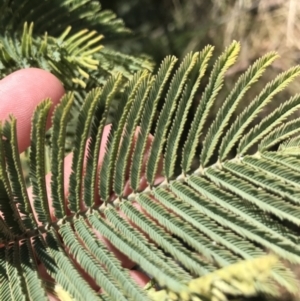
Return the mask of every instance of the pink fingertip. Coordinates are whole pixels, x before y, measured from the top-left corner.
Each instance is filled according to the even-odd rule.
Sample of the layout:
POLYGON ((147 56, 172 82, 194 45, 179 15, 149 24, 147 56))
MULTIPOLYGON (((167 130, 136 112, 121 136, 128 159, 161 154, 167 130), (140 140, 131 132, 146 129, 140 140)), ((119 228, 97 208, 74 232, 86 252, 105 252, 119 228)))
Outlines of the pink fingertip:
MULTIPOLYGON (((7 119, 10 114, 14 115, 17 120, 17 131, 19 146, 19 151, 22 152, 29 146, 30 140, 31 119, 36 106, 44 99, 49 98, 52 100, 53 104, 51 112, 64 93, 64 89, 60 81, 52 74, 44 70, 36 68, 29 68, 27 69, 22 69, 12 73, 0 81, 0 120, 7 119)), ((47 126, 50 127, 51 120, 49 115, 47 126)))

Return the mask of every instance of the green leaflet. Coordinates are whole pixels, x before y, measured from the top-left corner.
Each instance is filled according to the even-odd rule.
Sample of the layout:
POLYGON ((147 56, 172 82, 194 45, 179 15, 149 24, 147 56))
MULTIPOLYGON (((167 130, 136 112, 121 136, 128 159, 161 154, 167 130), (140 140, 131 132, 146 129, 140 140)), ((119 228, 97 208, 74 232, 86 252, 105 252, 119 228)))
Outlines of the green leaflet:
MULTIPOLYGON (((16 124, 16 118, 11 117, 10 123, 4 123, 3 134, 7 140, 2 142, 4 147, 4 151, 6 159, 7 165, 7 170, 2 172, 7 173, 7 179, 3 179, 5 184, 9 178, 10 184, 6 183, 6 193, 11 194, 11 203, 10 205, 16 217, 22 215, 22 217, 18 219, 20 224, 20 228, 24 230, 32 228, 34 224, 33 219, 32 209, 30 204, 25 182, 23 177, 17 141, 16 124)), ((6 210, 3 207, 4 214, 6 210)), ((9 215, 6 215, 6 218, 9 218, 9 215)))
MULTIPOLYGON (((10 228, 9 225, 10 222, 6 223, 5 218, 1 218, 0 222, 0 226, 1 232, 0 237, 1 241, 6 237, 12 239, 13 237, 14 231, 16 235, 19 231, 20 233, 20 228, 13 222, 12 221, 13 228, 10 228)), ((0 185, 0 202, 3 203, 10 199, 7 193, 3 184, 2 180, 1 178, 0 185)), ((0 207, 1 211, 2 211, 4 216, 8 213, 11 213, 12 211, 9 203, 7 203, 6 206, 6 208, 3 206, 0 207)), ((10 214, 9 216, 11 217, 12 215, 10 214)), ((9 218, 8 221, 10 220, 9 218)))
POLYGON ((119 104, 115 116, 114 121, 111 126, 106 145, 106 150, 100 172, 100 177, 101 179, 99 189, 99 194, 103 201, 108 201, 111 193, 111 189, 113 181, 113 177, 112 176, 115 169, 115 161, 117 157, 119 145, 122 138, 124 127, 137 92, 142 82, 144 77, 146 77, 147 73, 146 71, 144 72, 138 72, 133 78, 127 85, 125 90, 123 94, 123 98, 119 104))
POLYGON ((128 114, 126 124, 124 127, 124 132, 122 138, 118 156, 115 164, 114 185, 114 190, 116 194, 120 197, 122 197, 124 189, 126 182, 126 173, 128 169, 128 164, 130 157, 131 150, 131 146, 133 142, 138 123, 143 112, 144 104, 147 100, 149 91, 151 89, 153 81, 149 75, 144 78, 140 85, 132 104, 132 106, 128 114))
POLYGON ((263 120, 241 139, 238 149, 239 154, 242 155, 246 153, 249 148, 257 143, 261 138, 265 136, 273 130, 276 126, 281 124, 282 122, 286 120, 288 116, 289 116, 298 110, 300 106, 300 95, 296 95, 290 98, 289 100, 285 102, 278 108, 263 120))
POLYGON ((151 259, 151 255, 145 246, 141 248, 133 243, 128 239, 123 236, 120 237, 116 231, 104 221, 98 218, 94 215, 90 215, 89 220, 93 227, 108 239, 113 245, 118 246, 122 248, 122 252, 137 263, 141 265, 141 267, 148 270, 149 269, 152 271, 153 275, 161 285, 166 285, 171 288, 175 291, 179 291, 186 286, 182 283, 181 283, 177 276, 168 268, 168 270, 161 270, 159 266, 155 261, 151 259))
POLYGON ((79 272, 74 266, 67 253, 61 247, 57 238, 57 233, 53 230, 47 233, 45 241, 48 245, 47 250, 49 252, 60 270, 56 276, 62 278, 62 281, 58 281, 58 282, 66 285, 64 289, 72 295, 75 299, 84 300, 84 298, 88 298, 90 300, 99 300, 95 292, 82 277, 79 272))
POLYGON ((276 163, 279 163, 289 168, 298 172, 300 171, 300 165, 297 159, 298 158, 296 158, 292 156, 286 156, 286 152, 285 154, 286 150, 288 154, 290 154, 290 150, 289 147, 293 148, 294 151, 295 149, 296 151, 297 147, 291 146, 290 144, 285 146, 281 145, 281 147, 278 152, 264 152, 261 157, 272 161, 276 163), (286 149, 283 148, 286 147, 286 149))
POLYGON ((300 208, 294 205, 292 205, 278 197, 268 194, 262 191, 259 195, 255 186, 244 181, 232 175, 226 174, 220 171, 210 169, 206 171, 207 176, 214 182, 224 187, 230 191, 236 194, 245 200, 256 205, 263 211, 274 214, 277 217, 282 220, 287 220, 291 222, 296 225, 300 225, 300 208))
POLYGON ((229 69, 230 66, 234 64, 240 49, 240 44, 234 41, 224 52, 218 59, 214 66, 210 76, 209 82, 202 96, 190 128, 187 139, 186 139, 183 150, 182 169, 185 173, 190 170, 192 161, 194 157, 199 140, 203 130, 204 125, 209 113, 212 106, 223 84, 225 72, 229 69))
POLYGON ((226 134, 222 141, 219 152, 219 157, 221 161, 225 160, 235 144, 241 137, 246 128, 262 109, 272 100, 273 96, 280 92, 296 78, 300 73, 300 66, 296 66, 287 71, 282 73, 275 78, 272 82, 268 83, 261 93, 251 102, 249 106, 244 109, 244 110, 232 125, 226 134))
POLYGON ((73 152, 72 165, 72 172, 70 176, 69 190, 69 194, 70 206, 71 211, 76 212, 80 209, 80 205, 82 196, 82 177, 84 156, 86 143, 89 135, 90 126, 94 113, 98 100, 99 102, 101 90, 100 89, 96 89, 91 91, 88 95, 80 113, 78 117, 78 122, 76 132, 77 139, 78 143, 75 143, 73 152))
POLYGON ((7 277, 10 285, 11 297, 12 300, 23 300, 25 301, 25 294, 24 281, 22 278, 19 270, 20 266, 20 261, 19 252, 18 241, 11 246, 6 248, 5 257, 6 265, 5 263, 7 277))
MULTIPOLYGON (((296 156, 297 158, 298 154, 299 142, 299 138, 300 137, 297 136, 287 139, 280 144, 278 148, 278 153, 285 155, 296 156)), ((287 156, 286 158, 288 158, 287 156)))
POLYGON ((300 188, 300 178, 298 174, 293 170, 287 167, 279 165, 262 158, 259 160, 247 156, 243 160, 243 162, 260 170, 264 172, 274 178, 293 185, 297 187, 295 188, 294 192, 296 193, 298 191, 296 190, 300 188))
POLYGON ((122 219, 114 209, 109 208, 104 211, 106 217, 109 222, 111 222, 118 231, 123 232, 124 236, 134 245, 138 248, 143 251, 144 256, 158 266, 159 266, 167 273, 172 277, 184 281, 189 278, 183 270, 174 262, 169 258, 168 258, 153 245, 149 243, 146 238, 132 227, 126 221, 122 219))
POLYGON ((212 54, 213 47, 207 46, 204 50, 200 52, 195 66, 193 71, 194 75, 186 85, 180 100, 178 106, 175 117, 173 121, 167 140, 167 144, 165 153, 164 164, 164 174, 168 180, 169 179, 172 178, 174 174, 175 165, 177 157, 177 152, 181 136, 187 117, 189 111, 193 101, 195 94, 199 88, 200 82, 205 73, 207 66, 209 60, 212 54))
POLYGON ((55 109, 53 113, 52 122, 53 125, 52 130, 52 143, 51 166, 51 170, 52 174, 51 179, 51 192, 52 202, 55 213, 55 217, 59 219, 66 215, 67 210, 66 206, 64 186, 64 165, 65 147, 66 131, 66 127, 69 117, 70 110, 73 103, 73 95, 69 93, 62 98, 61 102, 55 109))
POLYGON ((128 202, 123 202, 120 207, 125 214, 138 226, 146 233, 160 246, 167 252, 171 254, 177 260, 189 270, 193 271, 197 275, 204 275, 212 271, 213 267, 203 260, 199 258, 191 251, 187 249, 182 247, 178 241, 173 237, 167 233, 165 233, 164 228, 155 223, 150 219, 145 217, 141 212, 136 209, 128 202))
POLYGON ((92 254, 88 253, 76 238, 72 229, 71 228, 70 224, 65 224, 60 227, 60 233, 65 242, 66 246, 69 248, 69 252, 75 257, 80 264, 83 269, 90 274, 97 284, 101 287, 111 296, 112 300, 120 300, 125 301, 126 299, 122 294, 119 287, 115 285, 115 284, 109 275, 97 261, 93 258, 92 254))
MULTIPOLYGON (((245 202, 226 190, 218 188, 219 186, 211 182, 206 178, 193 175, 187 179, 187 183, 199 193, 201 194, 198 197, 192 189, 187 195, 189 202, 192 201, 196 205, 200 202, 201 206, 204 206, 212 211, 212 216, 215 216, 215 220, 219 216, 230 214, 229 212, 235 213, 234 215, 230 215, 232 220, 236 221, 238 224, 242 225, 240 218, 247 222, 247 226, 252 225, 261 230, 259 232, 265 231, 267 236, 277 237, 279 241, 283 240, 286 233, 283 227, 277 227, 272 221, 268 219, 265 213, 252 206, 244 206, 245 202), (214 211, 219 212, 218 215, 214 215, 214 211), (206 197, 204 199, 200 196, 206 197)), ((253 227, 250 226, 252 234, 255 232, 253 227)), ((210 211, 206 211, 207 216, 209 212, 210 211)), ((284 244, 288 244, 287 240, 284 244)), ((291 248, 294 248, 293 243, 291 248)), ((226 223, 224 225, 228 226, 226 223)))
MULTIPOLYGON (((289 183, 283 183, 279 180, 275 178, 270 176, 270 174, 266 173, 262 170, 250 168, 247 164, 238 164, 230 162, 224 163, 224 168, 229 171, 238 176, 272 193, 279 195, 293 203, 300 205, 300 189, 294 186, 289 183)), ((274 166, 274 165, 270 167, 270 171, 274 166)))
POLYGON ((182 239, 191 247, 205 256, 207 260, 211 263, 217 264, 219 266, 225 266, 230 264, 234 260, 234 256, 227 251, 222 248, 213 245, 209 239, 204 236, 201 236, 199 231, 187 223, 184 223, 169 212, 165 210, 165 208, 159 205, 154 202, 148 202, 150 201, 149 197, 141 195, 138 199, 138 203, 154 218, 169 231, 182 239))
POLYGON ((184 87, 185 82, 187 81, 188 77, 195 65, 198 58, 198 53, 194 54, 188 54, 183 61, 177 71, 173 77, 162 109, 160 113, 159 118, 157 122, 153 141, 150 148, 150 153, 146 169, 146 178, 148 182, 151 186, 154 184, 155 178, 157 175, 158 166, 160 159, 160 154, 161 154, 166 137, 167 130, 170 124, 173 113, 177 105, 177 102, 184 87))
POLYGON ((58 266, 55 261, 55 260, 51 255, 50 251, 46 249, 46 244, 42 237, 36 236, 33 240, 33 246, 36 252, 38 258, 44 266, 49 275, 57 282, 62 286, 65 291, 70 291, 73 293, 75 290, 74 286, 70 282, 66 275, 60 271, 58 266))
POLYGON ((105 84, 101 93, 100 98, 97 104, 95 109, 94 118, 92 122, 90 132, 91 130, 88 146, 87 154, 86 171, 86 175, 84 183, 84 201, 86 206, 90 207, 94 203, 96 182, 98 170, 98 162, 103 133, 110 105, 115 95, 120 88, 120 84, 122 79, 121 75, 112 78, 105 84))
POLYGON ((24 281, 26 285, 26 290, 29 297, 33 300, 47 300, 46 294, 43 288, 43 284, 36 271, 37 265, 34 258, 34 254, 32 250, 31 243, 27 240, 21 243, 20 249, 20 265, 23 272, 24 281))
POLYGON ((76 232, 79 236, 82 241, 84 241, 86 247, 90 252, 101 264, 105 266, 109 273, 122 288, 125 293, 130 299, 137 300, 148 300, 145 294, 137 284, 131 279, 127 270, 122 268, 119 262, 107 248, 98 240, 85 221, 81 218, 80 220, 75 220, 75 226, 76 232))
POLYGON ((268 150, 273 146, 291 137, 299 132, 300 126, 299 128, 300 123, 300 119, 298 118, 297 118, 286 123, 277 128, 266 136, 261 142, 259 145, 259 151, 262 152, 268 150))
POLYGON ((164 89, 173 69, 177 59, 170 56, 165 58, 160 67, 154 79, 154 82, 149 94, 149 97, 145 104, 144 112, 140 123, 141 127, 137 139, 132 156, 132 163, 130 171, 130 184, 133 190, 137 191, 139 188, 142 170, 143 159, 151 126, 154 118, 158 102, 162 94, 164 89))
POLYGON ((35 211, 36 211, 38 220, 43 223, 47 222, 51 222, 51 218, 49 205, 46 187, 45 176, 45 139, 46 125, 48 114, 52 103, 49 99, 39 104, 32 119, 31 135, 30 156, 30 176, 34 201, 33 203, 35 211))
POLYGON ((6 252, 5 248, 1 248, 0 251, 0 267, 1 271, 0 276, 1 283, 0 290, 0 296, 2 300, 10 300, 11 298, 11 292, 9 284, 9 279, 6 270, 5 250, 6 252))
POLYGON ((234 112, 237 107, 239 103, 243 98, 246 92, 251 86, 254 83, 260 78, 265 70, 278 56, 276 53, 272 52, 259 59, 240 77, 235 86, 224 102, 222 106, 218 111, 218 113, 215 119, 210 127, 203 143, 204 146, 201 152, 201 163, 204 167, 207 165, 216 147, 223 132, 228 124, 230 118, 234 112))
MULTIPOLYGON (((217 244, 223 245, 229 250, 237 255, 247 259, 253 256, 261 256, 263 253, 259 249, 255 248, 249 244, 245 244, 245 242, 239 237, 233 233, 227 233, 226 232, 226 228, 222 227, 214 221, 207 218, 207 216, 200 211, 197 210, 197 206, 193 206, 191 207, 189 203, 184 201, 184 202, 175 198, 169 193, 165 190, 158 188, 154 191, 160 196, 156 196, 165 206, 173 211, 180 217, 185 221, 189 223, 208 237, 209 237, 217 244), (225 232, 226 233, 226 239, 224 239, 225 232)), ((184 187, 178 188, 180 189, 184 187)), ((183 192, 187 194, 189 193, 183 192)))
POLYGON ((32 37, 33 27, 33 23, 30 24, 28 29, 28 25, 27 22, 25 22, 23 30, 23 34, 21 40, 21 52, 24 57, 31 57, 32 55, 32 37))
MULTIPOLYGON (((299 258, 298 259, 299 250, 295 243, 284 237, 289 235, 282 229, 276 227, 272 227, 272 221, 268 221, 263 212, 250 206, 245 206, 245 202, 239 202, 239 199, 233 196, 229 197, 227 193, 213 187, 206 181, 201 181, 203 179, 193 176, 189 179, 188 183, 200 193, 209 198, 208 200, 201 198, 192 190, 187 187, 183 187, 179 183, 171 187, 173 191, 175 191, 177 195, 184 195, 185 201, 197 208, 201 212, 205 213, 210 218, 214 220, 224 227, 229 228, 238 235, 260 244, 292 262, 298 262, 299 258)), ((248 245, 251 256, 255 255, 257 251, 253 250, 248 242, 243 242, 248 245)))

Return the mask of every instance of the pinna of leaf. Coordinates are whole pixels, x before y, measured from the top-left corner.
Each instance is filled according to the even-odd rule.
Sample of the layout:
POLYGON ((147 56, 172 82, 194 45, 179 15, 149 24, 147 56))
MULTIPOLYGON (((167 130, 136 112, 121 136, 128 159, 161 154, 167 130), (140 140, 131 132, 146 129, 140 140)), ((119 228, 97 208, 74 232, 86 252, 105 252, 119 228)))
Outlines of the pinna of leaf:
MULTIPOLYGON (((3 91, 1 98, 3 106, 1 109, 1 119, 7 119, 9 112, 14 112, 14 114, 18 120, 17 126, 18 128, 18 135, 17 139, 19 143, 19 152, 23 151, 29 143, 29 135, 31 113, 38 102, 50 95, 54 104, 57 103, 60 97, 63 93, 63 89, 58 81, 49 73, 42 70, 32 68, 18 71, 5 78, 1 83, 1 91, 3 91), (21 111, 15 102, 24 102, 28 107, 26 110, 23 106, 21 111), (22 82, 24 86, 22 93, 18 93, 20 88, 20 82, 22 82)), ((71 171, 71 156, 66 157, 64 166, 66 175, 71 171)), ((130 267, 133 263, 116 250, 119 254, 119 258, 123 259, 124 263, 124 266, 130 267)), ((146 281, 145 277, 142 275, 138 279, 139 273, 132 270, 131 274, 139 281, 146 281)), ((49 188, 51 175, 49 173, 46 177, 46 184, 49 188)), ((28 191, 29 199, 32 200, 32 187, 30 187, 28 191)), ((49 198, 51 214, 52 218, 54 217, 51 205, 52 200, 49 198)), ((109 133, 109 128, 105 128, 105 134, 109 133)), ((101 150, 100 155, 100 161, 103 154, 101 150)), ((33 210, 35 217, 37 213, 33 210)))
MULTIPOLYGON (((51 96, 51 92, 55 94, 51 98, 55 104, 63 91, 59 82, 47 72, 37 69, 20 70, 4 79, 1 84, 2 89, 6 92, 2 99, 6 105, 7 111, 17 106, 11 103, 15 99, 19 101, 26 100, 23 95, 29 98, 31 102, 25 102, 28 106, 33 102, 37 103, 42 98, 46 98, 47 95, 51 96), (16 84, 18 88, 21 80, 28 91, 21 95, 16 95, 16 84), (50 90, 45 90, 45 81, 46 81, 50 90), (40 91, 46 94, 41 98, 40 91), (29 83, 24 81, 25 78, 29 83)), ((28 132, 25 132, 26 126, 30 125, 29 116, 24 116, 23 111, 28 112, 23 107, 21 112, 14 110, 15 114, 19 120, 18 134, 19 150, 24 150, 27 145, 26 137, 28 137, 28 132)), ((69 109, 72 102, 72 96, 68 95, 63 98, 59 106, 54 110, 58 112, 68 98, 69 101, 64 113, 60 115, 56 113, 56 119, 61 127, 66 123, 67 115, 69 109)), ((52 174, 46 175, 45 189, 49 191, 50 182, 52 177, 52 185, 59 182, 61 195, 60 196, 62 201, 65 202, 65 185, 58 181, 58 178, 55 174, 55 169, 52 169, 52 174)), ((118 258, 123 260, 123 265, 130 268, 135 264, 111 245, 108 245, 110 249, 114 250, 118 258)), ((48 222, 51 223, 58 219, 59 216, 55 216, 52 207, 53 206, 52 195, 44 204, 49 210, 51 218, 48 222)), ((142 285, 146 284, 147 279, 144 275, 137 271, 131 271, 130 273, 135 280, 142 285)), ((64 179, 71 170, 72 154, 65 158, 64 167, 64 179)), ((38 225, 42 226, 43 224, 38 218, 38 214, 35 210, 28 207, 28 210, 32 212, 38 225)), ((59 155, 53 154, 54 158, 58 158, 58 156, 64 156, 63 140, 57 140, 62 143, 59 155)), ((28 194, 31 206, 33 206, 33 197, 32 186, 28 190, 28 194)), ((50 102, 47 101, 39 104, 38 109, 46 105, 46 109, 50 111, 50 102)), ((111 126, 105 126, 102 139, 107 137, 111 126)), ((101 163, 103 156, 105 143, 105 139, 101 148, 99 159, 101 163)), ((6 119, 7 115, 4 108, 2 111, 2 119, 6 119)), ((32 124, 36 125, 36 121, 40 122, 35 114, 32 124)), ((15 118, 11 116, 11 122, 16 125, 15 118)), ((148 137, 147 144, 151 143, 151 136, 148 137)), ((65 203, 65 213, 69 212, 65 203)), ((40 199, 35 199, 35 202, 39 202, 42 197, 41 195, 40 199)), ((145 183, 141 183, 141 188, 145 187, 145 183)), ((123 191, 129 194, 128 188, 123 191)), ((41 273, 47 277, 45 271, 41 273)), ((34 177, 35 169, 31 176, 34 177)), ((34 148, 31 154, 36 150, 34 148)), ((7 128, 10 125, 6 124, 7 128)), ((34 129, 32 134, 34 136, 34 129)), ((44 189, 43 193, 46 194, 44 189)))
POLYGON ((32 119, 30 166, 31 191, 32 198, 28 196, 18 154, 15 118, 1 127, 2 137, 0 148, 1 204, 2 216, 0 237, 5 245, 0 251, 1 281, 0 297, 12 299, 24 294, 35 300, 47 300, 44 285, 46 276, 76 300, 159 300, 159 294, 143 290, 129 276, 126 268, 136 264, 165 289, 163 296, 166 300, 192 300, 195 296, 217 300, 226 300, 226 295, 247 296, 262 293, 273 295, 279 294, 274 283, 278 283, 291 293, 297 292, 297 283, 293 272, 279 261, 277 256, 294 264, 300 264, 300 249, 297 244, 295 229, 300 226, 299 199, 292 194, 299 192, 297 162, 289 173, 283 172, 291 159, 279 153, 283 148, 286 153, 289 143, 285 142, 299 131, 297 119, 286 122, 287 118, 299 108, 300 100, 297 95, 284 103, 255 127, 247 132, 247 127, 273 98, 300 74, 299 66, 284 72, 268 84, 232 124, 228 126, 235 109, 250 87, 277 57, 275 53, 267 54, 253 64, 240 78, 221 106, 213 123, 206 128, 208 116, 223 85, 225 73, 235 61, 239 52, 239 43, 233 42, 216 61, 191 123, 186 120, 195 96, 212 54, 213 47, 208 46, 200 52, 188 54, 177 68, 175 57, 166 57, 156 75, 143 71, 139 72, 123 87, 120 75, 112 76, 103 87, 91 90, 84 101, 78 117, 72 157, 64 158, 65 131, 74 97, 71 92, 65 95, 53 113, 51 168, 52 175, 45 178, 45 157, 44 146, 45 128, 51 105, 49 99, 39 104, 32 119), (110 126, 106 125, 115 95, 121 91, 122 96, 114 113, 110 126), (275 141, 285 143, 277 152, 268 151, 275 141), (116 249, 121 250, 129 259, 120 261, 116 249), (258 145, 256 154, 247 153, 254 142, 258 145), (14 292, 9 288, 10 280, 19 285, 14 292), (236 147, 236 156, 230 160, 230 151, 236 147), (192 164, 196 156, 201 164, 195 168, 192 164), (252 273, 241 273, 242 267, 249 267, 252 273), (179 160, 181 164, 179 175, 175 166, 179 160), (156 181, 161 168, 164 177, 156 181), (236 266, 235 263, 244 259, 249 260, 236 266), (189 134, 182 138, 186 126, 189 134), (159 109, 158 102, 163 99, 163 106, 159 109), (217 162, 211 164, 213 157, 218 157, 217 162), (148 135, 154 126, 153 137, 148 135), (201 141, 202 145, 200 152, 198 146, 201 141))

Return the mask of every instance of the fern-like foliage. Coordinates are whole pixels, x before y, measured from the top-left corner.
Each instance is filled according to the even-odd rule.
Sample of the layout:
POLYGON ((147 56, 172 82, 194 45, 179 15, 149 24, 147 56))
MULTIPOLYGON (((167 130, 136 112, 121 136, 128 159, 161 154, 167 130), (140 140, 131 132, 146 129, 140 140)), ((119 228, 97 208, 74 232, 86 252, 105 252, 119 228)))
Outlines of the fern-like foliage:
POLYGON ((42 102, 37 108, 33 117, 30 154, 33 201, 28 195, 22 173, 16 139, 16 120, 12 118, 0 126, 0 208, 2 213, 0 217, 0 275, 1 279, 0 300, 46 300, 46 290, 64 300, 227 300, 227 296, 236 297, 259 295, 280 296, 279 285, 290 293, 297 293, 299 286, 291 267, 300 263, 299 231, 300 223, 300 186, 299 137, 293 137, 299 132, 298 119, 287 121, 287 117, 300 107, 300 97, 297 95, 286 102, 250 130, 249 126, 258 114, 272 99, 274 95, 282 90, 300 74, 300 66, 292 68, 271 81, 229 127, 229 121, 247 91, 277 57, 275 53, 267 54, 252 65, 240 78, 220 108, 214 121, 207 127, 207 117, 222 87, 226 71, 235 61, 240 48, 239 43, 233 42, 216 61, 191 123, 187 124, 187 116, 212 54, 213 47, 209 46, 198 52, 188 54, 178 66, 175 57, 166 57, 155 75, 141 70, 123 87, 121 75, 112 76, 102 88, 95 88, 88 93, 78 116, 68 194, 64 189, 64 146, 65 132, 74 94, 67 92, 53 113, 51 172, 51 192, 47 193, 45 175, 45 155, 44 148, 45 124, 49 109, 49 101, 42 102), (104 237, 153 278, 154 287, 139 288, 98 236, 104 237), (111 104, 119 91, 123 94, 110 124, 103 160, 99 163, 99 151, 111 104), (95 291, 82 275, 82 271, 88 274, 101 289, 101 293, 95 291), (54 281, 45 280, 40 271, 41 264, 54 281), (200 166, 192 165, 195 156, 199 158, 200 166), (248 151, 254 144, 257 150, 254 154, 248 151), (277 152, 270 148, 281 142, 277 152), (163 100, 163 106, 158 110, 159 100, 163 100), (153 137, 149 136, 151 128, 155 128, 153 137), (190 128, 184 137, 184 127, 190 128), (234 158, 230 152, 233 148, 236 154, 234 158), (179 161, 182 167, 175 168, 179 161))
MULTIPOLYGON (((114 43, 133 34, 125 26, 122 20, 117 18, 113 11, 103 10, 98 0, 35 0, 0 0, 0 79, 13 72, 20 69, 34 67, 40 68, 52 72, 62 83, 66 91, 72 91, 75 97, 71 115, 75 119, 78 114, 78 109, 91 89, 101 86, 112 76, 122 73, 124 80, 132 77, 135 72, 142 69, 152 70, 153 65, 150 59, 146 57, 129 55, 117 51, 111 47, 114 43)), ((68 125, 67 136, 68 144, 71 145, 75 126, 72 121, 68 125)), ((48 135, 47 136, 47 146, 51 143, 48 135)), ((70 152, 70 147, 66 147, 66 151, 70 152)))
POLYGON ((84 87, 90 89, 104 83, 109 76, 121 71, 125 77, 131 77, 133 73, 142 68, 152 69, 152 65, 149 60, 131 56, 109 49, 103 48, 103 40, 111 42, 130 34, 129 30, 124 26, 123 21, 117 18, 113 12, 106 10, 102 10, 99 1, 91 0, 50 0, 40 1, 0 0, 0 78, 20 68, 37 67, 54 73, 62 82, 67 90, 75 90, 81 97, 85 97, 84 87))

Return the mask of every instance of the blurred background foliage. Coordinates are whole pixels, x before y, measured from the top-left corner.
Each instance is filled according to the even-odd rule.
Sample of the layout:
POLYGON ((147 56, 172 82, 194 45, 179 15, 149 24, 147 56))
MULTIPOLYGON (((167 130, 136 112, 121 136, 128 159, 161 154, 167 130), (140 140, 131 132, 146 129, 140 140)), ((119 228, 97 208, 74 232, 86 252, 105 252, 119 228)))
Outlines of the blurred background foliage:
POLYGON ((134 33, 132 37, 124 40, 119 40, 117 47, 127 52, 145 53, 151 56, 158 64, 167 54, 173 54, 181 58, 188 52, 203 48, 206 44, 213 44, 219 54, 233 39, 240 41, 242 45, 242 53, 239 62, 231 73, 243 71, 249 64, 268 51, 277 50, 283 58, 274 65, 277 69, 284 70, 298 62, 300 42, 299 36, 300 32, 300 25, 298 21, 300 16, 300 0, 295 0, 100 0, 103 8, 113 10, 134 33))

